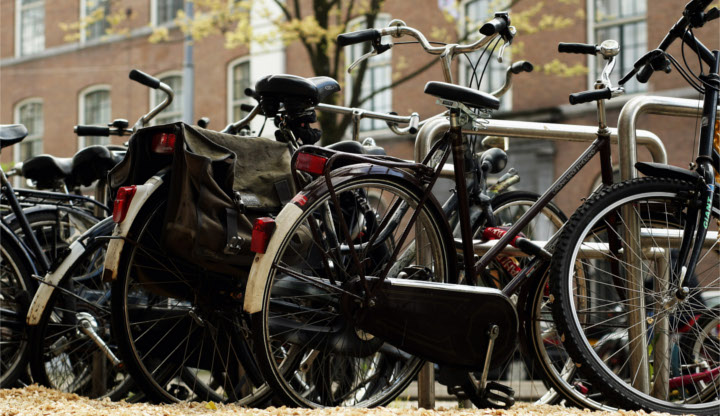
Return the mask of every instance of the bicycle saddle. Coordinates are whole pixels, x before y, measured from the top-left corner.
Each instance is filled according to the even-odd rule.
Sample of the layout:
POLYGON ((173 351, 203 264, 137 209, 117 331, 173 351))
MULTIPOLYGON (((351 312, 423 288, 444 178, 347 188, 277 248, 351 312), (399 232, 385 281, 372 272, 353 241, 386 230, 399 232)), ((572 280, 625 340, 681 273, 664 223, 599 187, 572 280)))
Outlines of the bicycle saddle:
POLYGON ((469 88, 443 82, 432 81, 427 83, 424 90, 426 94, 432 95, 445 100, 459 102, 471 108, 484 108, 496 110, 500 107, 500 101, 495 97, 489 94, 469 88))
POLYGON ((53 188, 59 182, 70 176, 72 172, 72 158, 60 158, 45 154, 41 154, 30 158, 24 161, 22 168, 22 175, 26 178, 36 181, 39 188, 53 188))
POLYGON ((297 99, 306 100, 313 106, 328 96, 340 90, 339 84, 332 78, 323 76, 310 78, 304 78, 299 76, 284 74, 269 75, 262 78, 256 83, 255 88, 256 93, 262 97, 270 97, 289 100, 297 99))
POLYGON ((11 125, 0 125, 0 148, 4 148, 10 146, 23 140, 28 134, 28 132, 25 126, 21 124, 15 124, 11 125))
POLYGON ((73 183, 80 184, 87 186, 91 185, 95 180, 106 179, 109 170, 113 168, 119 161, 117 157, 106 146, 98 145, 94 145, 85 148, 76 153, 72 159, 72 173, 73 183))

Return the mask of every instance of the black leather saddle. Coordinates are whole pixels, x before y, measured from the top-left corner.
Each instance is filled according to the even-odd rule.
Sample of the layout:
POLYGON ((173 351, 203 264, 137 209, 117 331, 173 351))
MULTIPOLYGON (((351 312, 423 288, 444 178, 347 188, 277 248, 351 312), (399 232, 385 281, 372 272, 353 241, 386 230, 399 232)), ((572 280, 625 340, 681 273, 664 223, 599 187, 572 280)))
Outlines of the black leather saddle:
POLYGON ((0 125, 0 148, 4 148, 20 142, 29 134, 25 126, 20 124, 14 124, 12 125, 0 125))
POLYGON ((299 76, 284 74, 278 74, 276 75, 269 75, 262 78, 255 84, 255 91, 261 98, 266 97, 279 99, 304 101, 311 105, 314 105, 336 92, 340 91, 340 87, 337 81, 329 77, 322 76, 320 77, 304 78, 299 76))
POLYGON ((72 159, 72 176, 74 184, 80 184, 84 186, 89 186, 95 181, 101 179, 106 179, 109 170, 122 160, 122 156, 111 151, 108 147, 100 145, 95 145, 84 148, 75 154, 72 159))
POLYGON ((327 146, 327 148, 333 150, 347 153, 375 155, 379 156, 386 155, 386 153, 382 147, 375 147, 369 148, 355 141, 342 141, 327 146))
POLYGON ((489 94, 473 89, 443 82, 437 82, 433 81, 427 83, 424 90, 426 94, 432 95, 442 99, 461 103, 471 108, 488 109, 497 110, 500 106, 500 101, 495 97, 489 94))
POLYGON ((60 158, 45 154, 41 154, 30 158, 23 162, 22 169, 22 176, 37 182, 38 188, 52 188, 56 187, 58 183, 71 176, 72 170, 72 158, 60 158))

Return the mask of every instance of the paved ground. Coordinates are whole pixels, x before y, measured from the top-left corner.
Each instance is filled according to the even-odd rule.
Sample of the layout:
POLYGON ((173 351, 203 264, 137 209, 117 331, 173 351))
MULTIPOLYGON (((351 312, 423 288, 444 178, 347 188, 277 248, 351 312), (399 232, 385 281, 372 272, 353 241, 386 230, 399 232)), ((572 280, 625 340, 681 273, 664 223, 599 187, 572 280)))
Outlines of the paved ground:
POLYGON ((52 415, 65 416, 182 416, 188 415, 239 416, 257 415, 262 416, 466 416, 487 415, 510 416, 528 415, 537 416, 559 416, 572 415, 593 416, 622 414, 627 415, 647 415, 643 412, 591 412, 578 409, 571 409, 558 406, 536 406, 526 403, 520 403, 507 410, 481 409, 459 409, 451 402, 438 403, 439 407, 435 410, 416 409, 411 401, 396 401, 391 407, 371 409, 334 408, 315 410, 286 408, 248 409, 235 406, 210 403, 193 403, 169 405, 132 404, 122 402, 112 402, 108 400, 92 400, 72 394, 62 393, 34 385, 21 389, 0 390, 0 416, 47 416, 52 415))

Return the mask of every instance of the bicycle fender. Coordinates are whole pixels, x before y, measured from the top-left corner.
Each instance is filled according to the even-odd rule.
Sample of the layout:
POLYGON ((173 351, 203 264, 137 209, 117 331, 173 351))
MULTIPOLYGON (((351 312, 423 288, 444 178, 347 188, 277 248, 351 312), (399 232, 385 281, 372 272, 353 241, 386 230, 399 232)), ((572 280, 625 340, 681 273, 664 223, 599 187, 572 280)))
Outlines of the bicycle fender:
POLYGON ((61 282, 63 278, 70 268, 85 251, 87 242, 91 239, 100 236, 108 236, 112 231, 114 225, 111 216, 97 223, 69 246, 69 252, 60 264, 52 271, 48 273, 40 283, 31 303, 26 320, 27 325, 33 326, 38 324, 47 304, 55 289, 61 282))
POLYGON ((147 180, 143 185, 137 185, 135 194, 132 200, 126 216, 122 223, 116 225, 107 249, 102 280, 108 282, 117 279, 117 272, 121 254, 124 246, 125 239, 135 219, 149 197, 162 186, 164 182, 163 178, 168 171, 164 170, 147 180))
MULTIPOLYGON (((283 240, 297 220, 304 212, 306 208, 312 206, 312 201, 322 196, 329 190, 324 177, 320 177, 304 188, 283 208, 275 219, 275 229, 264 254, 256 254, 251 267, 246 288, 243 308, 246 313, 253 314, 261 311, 265 287, 269 276, 271 266, 278 249, 283 240)), ((400 181, 405 181, 420 188, 421 184, 415 177, 404 171, 375 165, 363 164, 344 167, 333 171, 330 178, 333 186, 338 186, 349 180, 364 176, 379 175, 386 177, 392 177, 400 181)), ((442 212, 436 199, 431 195, 427 202, 428 203, 437 205, 438 212, 442 212)))

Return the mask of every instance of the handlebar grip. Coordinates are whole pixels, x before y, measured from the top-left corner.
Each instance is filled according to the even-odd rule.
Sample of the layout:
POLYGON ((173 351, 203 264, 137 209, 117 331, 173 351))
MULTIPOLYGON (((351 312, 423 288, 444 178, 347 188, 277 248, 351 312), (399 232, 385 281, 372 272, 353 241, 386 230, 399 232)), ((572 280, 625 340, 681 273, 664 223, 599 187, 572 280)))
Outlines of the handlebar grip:
POLYGON ((582 103, 590 102, 602 99, 608 99, 612 98, 612 93, 610 88, 606 88, 599 90, 587 91, 571 94, 570 94, 569 98, 570 104, 574 105, 582 103))
POLYGON ((504 19, 496 17, 489 21, 484 24, 479 30, 480 33, 485 36, 489 36, 493 35, 497 33, 504 33, 507 29, 507 21, 504 19))
POLYGON ((110 131, 109 127, 100 126, 82 125, 75 125, 74 130, 77 136, 110 136, 110 131))
POLYGON ((595 55, 597 52, 597 45, 578 43, 566 43, 562 42, 558 44, 558 53, 567 53, 582 54, 595 55))
POLYGON ((337 38, 337 45, 341 47, 380 39, 381 35, 380 31, 377 29, 367 29, 348 33, 339 34, 337 38))
POLYGON ((160 85, 160 81, 156 78, 136 69, 130 70, 129 77, 130 79, 148 87, 153 89, 157 89, 160 85))
POLYGON ((530 73, 534 70, 534 66, 530 62, 526 61, 519 61, 512 64, 510 69, 513 74, 518 74, 522 72, 526 72, 530 73))
POLYGON ((636 77, 639 83, 647 83, 650 78, 654 72, 654 70, 651 65, 652 64, 647 64, 638 72, 636 77))
POLYGON ((411 134, 417 134, 418 130, 419 120, 419 116, 417 113, 413 113, 410 120, 408 132, 411 134))

